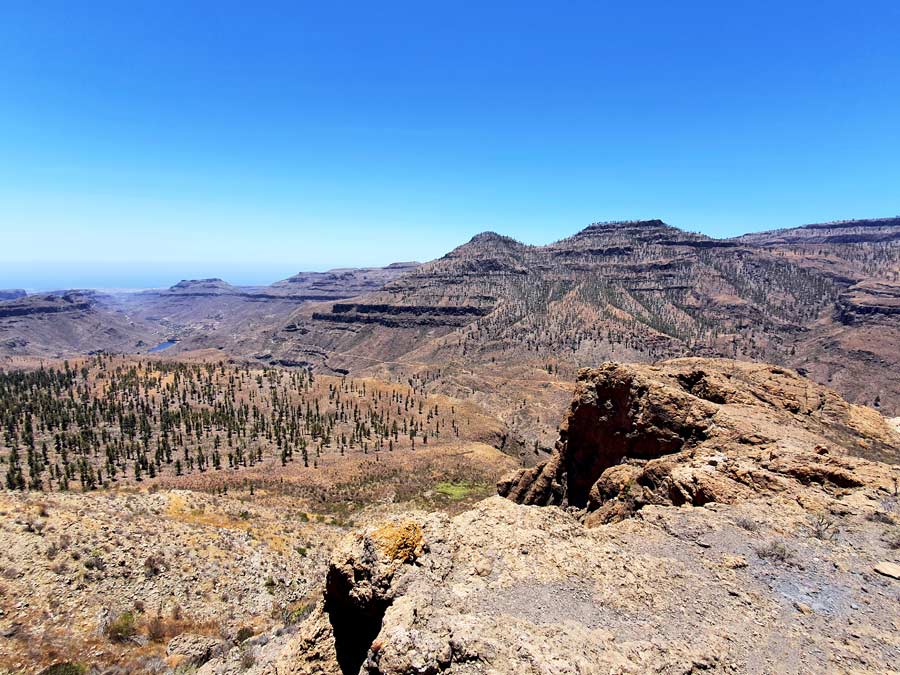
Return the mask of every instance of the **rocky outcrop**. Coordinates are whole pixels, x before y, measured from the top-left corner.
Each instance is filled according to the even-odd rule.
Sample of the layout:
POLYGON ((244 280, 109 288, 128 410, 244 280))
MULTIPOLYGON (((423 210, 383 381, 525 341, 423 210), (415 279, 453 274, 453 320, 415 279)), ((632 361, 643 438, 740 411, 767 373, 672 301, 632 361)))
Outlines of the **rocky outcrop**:
MULTIPOLYGON (((880 571, 893 554, 881 538, 888 528, 874 519, 876 500, 890 494, 871 487, 816 503, 817 512, 793 499, 756 500, 733 506, 713 505, 691 509, 649 506, 633 519, 587 529, 562 509, 521 506, 496 496, 453 518, 436 514, 409 514, 378 528, 370 528, 349 538, 333 556, 322 601, 279 654, 249 670, 258 675, 474 675, 659 673, 880 672, 898 646, 895 606, 900 597, 900 584, 880 571)), ((230 671, 226 662, 210 662, 198 675, 230 671)))
POLYGON ((561 429, 555 452, 546 462, 507 477, 498 484, 499 493, 519 503, 568 506, 587 510, 589 524, 621 518, 648 504, 701 505, 711 502, 733 503, 756 495, 797 492, 810 483, 832 492, 885 479, 884 465, 858 460, 860 456, 897 463, 900 459, 900 437, 877 411, 849 404, 831 390, 815 384, 792 371, 767 365, 708 359, 679 359, 652 366, 608 363, 596 369, 581 371, 574 400, 561 429))
POLYGON ((339 323, 377 324, 388 327, 439 326, 463 326, 469 323, 475 318, 489 314, 490 308, 471 306, 412 306, 381 304, 349 303, 334 303, 330 313, 314 312, 311 318, 316 321, 329 321, 339 323))
POLYGON ((883 320, 890 316, 896 324, 900 319, 900 284, 887 282, 882 280, 871 280, 853 286, 841 295, 836 305, 836 317, 839 322, 845 325, 851 325, 874 318, 883 320))
MULTIPOLYGON (((443 514, 408 513, 349 536, 333 555, 320 603, 277 655, 269 655, 249 672, 268 675, 474 675, 652 673, 881 672, 898 647, 896 611, 900 588, 895 579, 900 505, 897 489, 900 467, 853 456, 862 453, 896 460, 899 438, 878 413, 849 405, 832 392, 773 366, 685 358, 656 366, 607 365, 583 373, 555 455, 545 464, 502 484, 506 494, 537 507, 494 496, 453 518, 443 514), (582 522, 606 509, 606 517, 582 522)), ((234 672, 225 660, 207 665, 199 674, 234 672)))
POLYGON ((0 289, 0 301, 13 300, 24 297, 28 294, 24 289, 0 289))
POLYGON ((188 633, 183 633, 173 638, 167 645, 166 653, 169 658, 177 660, 178 665, 183 669, 200 666, 225 651, 223 641, 213 637, 188 633))

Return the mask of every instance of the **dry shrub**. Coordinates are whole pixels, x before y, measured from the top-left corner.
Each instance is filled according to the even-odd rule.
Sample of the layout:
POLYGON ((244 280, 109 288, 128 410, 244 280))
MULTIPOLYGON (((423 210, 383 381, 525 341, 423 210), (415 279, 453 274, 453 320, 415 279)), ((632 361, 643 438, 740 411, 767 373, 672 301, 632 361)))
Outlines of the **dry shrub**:
POLYGON ((756 553, 760 558, 770 560, 777 562, 786 562, 793 557, 793 552, 786 546, 784 542, 777 540, 773 540, 769 542, 761 545, 756 548, 756 553))
POLYGON ((126 611, 118 614, 108 625, 106 631, 107 637, 114 642, 123 642, 132 638, 136 633, 135 617, 132 612, 126 611))

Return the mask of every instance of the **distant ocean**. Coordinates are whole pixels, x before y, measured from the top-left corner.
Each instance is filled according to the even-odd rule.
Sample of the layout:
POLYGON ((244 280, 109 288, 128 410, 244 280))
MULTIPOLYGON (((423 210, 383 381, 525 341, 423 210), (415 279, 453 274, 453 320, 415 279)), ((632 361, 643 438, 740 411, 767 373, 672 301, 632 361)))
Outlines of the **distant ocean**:
POLYGON ((166 288, 183 279, 220 278, 234 285, 266 285, 289 277, 301 271, 322 271, 343 265, 305 265, 300 263, 290 266, 283 263, 246 265, 242 264, 205 262, 200 263, 102 262, 73 263, 69 262, 0 262, 0 289, 21 288, 31 292, 40 292, 69 289, 138 290, 153 288, 166 288))

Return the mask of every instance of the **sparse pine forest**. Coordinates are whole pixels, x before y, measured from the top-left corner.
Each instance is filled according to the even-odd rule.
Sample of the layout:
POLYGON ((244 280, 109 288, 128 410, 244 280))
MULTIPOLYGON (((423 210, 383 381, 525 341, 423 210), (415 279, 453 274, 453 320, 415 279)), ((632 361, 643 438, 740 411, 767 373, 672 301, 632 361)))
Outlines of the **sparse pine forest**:
POLYGON ((206 475, 206 487, 225 491, 247 468, 263 468, 270 477, 289 465, 313 470, 351 455, 369 455, 377 461, 382 453, 409 451, 461 440, 469 429, 469 418, 444 398, 425 396, 421 378, 394 383, 316 375, 306 370, 256 369, 220 363, 194 364, 100 355, 74 363, 0 373, 0 463, 7 489, 36 491, 95 490, 115 485, 151 482, 162 479, 177 485, 179 480, 206 475))

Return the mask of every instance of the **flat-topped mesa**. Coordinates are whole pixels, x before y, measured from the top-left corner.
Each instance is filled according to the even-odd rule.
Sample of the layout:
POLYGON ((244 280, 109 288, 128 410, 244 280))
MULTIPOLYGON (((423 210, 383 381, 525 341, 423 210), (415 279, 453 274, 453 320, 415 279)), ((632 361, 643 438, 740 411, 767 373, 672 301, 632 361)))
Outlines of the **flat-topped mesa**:
POLYGON ((422 263, 418 261, 400 261, 391 263, 383 269, 390 270, 401 270, 406 271, 414 269, 420 266, 422 263))
POLYGON ((887 244, 900 242, 900 217, 836 221, 824 223, 807 224, 802 226, 748 234, 741 236, 736 240, 759 246, 773 247, 782 245, 861 244, 887 244))
POLYGON ((677 229, 670 226, 660 219, 649 219, 647 220, 629 220, 607 221, 599 221, 589 225, 578 233, 576 233, 575 237, 592 233, 610 231, 617 231, 626 228, 645 229, 652 228, 677 229))
POLYGON ((13 300, 24 297, 28 294, 24 289, 0 289, 0 301, 13 300))
POLYGON ((170 287, 166 292, 176 294, 191 294, 198 293, 203 294, 218 293, 234 293, 239 289, 219 278, 207 278, 205 279, 185 279, 170 287))
POLYGON ((849 404, 834 392, 784 368, 720 359, 677 359, 652 366, 610 363, 580 372, 575 397, 561 428, 555 451, 545 463, 507 476, 497 485, 500 494, 520 503, 569 506, 586 509, 588 524, 620 519, 647 504, 702 505, 709 502, 734 503, 764 492, 784 492, 810 485, 828 491, 879 483, 890 488, 891 467, 859 457, 893 463, 900 461, 900 437, 876 410, 849 404))
POLYGON ((89 310, 96 304, 96 294, 92 291, 85 291, 73 290, 20 296, 14 299, 3 301, 0 305, 0 318, 34 315, 71 313, 89 310))
POLYGON ((569 255, 575 252, 597 255, 609 250, 630 251, 627 247, 652 245, 665 246, 685 246, 693 248, 732 247, 737 245, 733 242, 714 239, 704 235, 685 231, 667 224, 658 218, 649 220, 597 222, 590 225, 574 235, 544 247, 549 251, 569 255))

